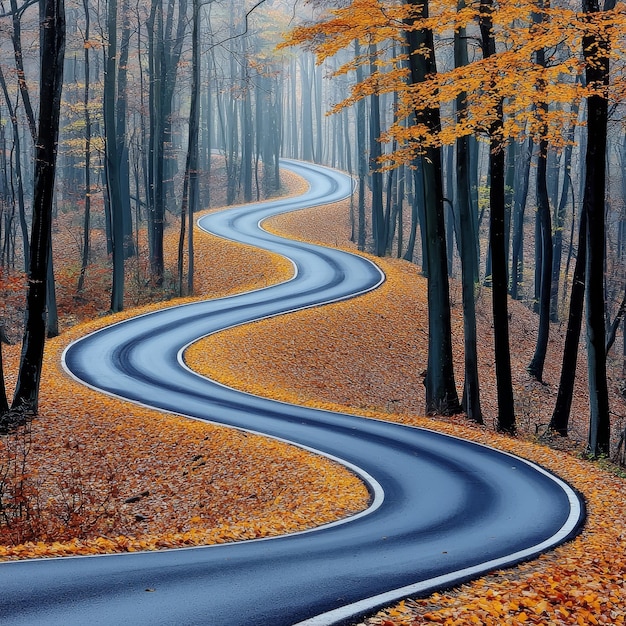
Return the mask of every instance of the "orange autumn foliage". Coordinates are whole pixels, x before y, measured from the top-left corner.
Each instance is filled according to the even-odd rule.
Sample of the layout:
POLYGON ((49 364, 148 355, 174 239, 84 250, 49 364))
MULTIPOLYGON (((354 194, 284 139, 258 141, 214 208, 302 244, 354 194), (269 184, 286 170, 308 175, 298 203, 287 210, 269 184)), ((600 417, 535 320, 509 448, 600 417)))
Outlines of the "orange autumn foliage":
MULTIPOLYGON (((415 85, 409 81, 406 46, 402 45, 408 30, 418 28, 434 32, 442 59, 452 56, 453 32, 466 28, 468 40, 479 40, 480 2, 467 2, 460 8, 456 0, 436 0, 428 4, 429 17, 414 19, 417 6, 378 0, 354 0, 346 5, 323 13, 316 23, 296 27, 286 35, 282 47, 303 45, 315 52, 320 63, 349 48, 356 39, 365 47, 375 43, 379 49, 373 63, 376 69, 352 87, 350 95, 335 105, 335 112, 373 94, 396 93, 398 100, 393 122, 381 136, 381 141, 396 146, 385 158, 388 166, 409 162, 426 145, 452 144, 459 136, 486 134, 497 113, 497 103, 504 102, 503 139, 523 140, 526 136, 547 137, 553 147, 562 147, 567 141, 567 130, 571 124, 578 124, 572 105, 593 94, 607 95, 614 102, 621 102, 626 83, 623 71, 624 41, 621 35, 626 27, 626 14, 622 3, 614 9, 589 16, 573 5, 539 6, 536 2, 502 1, 492 15, 498 53, 482 59, 477 51, 467 65, 450 69, 448 59, 438 71, 415 85), (608 95, 602 85, 581 85, 577 79, 584 71, 581 49, 583 38, 588 33, 608 37, 615 69, 608 95), (441 127, 437 133, 414 118, 414 112, 444 105, 450 110, 458 96, 463 98, 465 108, 462 119, 443 114, 441 127), (546 66, 536 63, 536 52, 541 49, 551 51, 546 66), (536 105, 548 101, 548 109, 536 105)), ((330 78, 351 73, 360 65, 369 66, 371 59, 366 55, 343 62, 330 78)))

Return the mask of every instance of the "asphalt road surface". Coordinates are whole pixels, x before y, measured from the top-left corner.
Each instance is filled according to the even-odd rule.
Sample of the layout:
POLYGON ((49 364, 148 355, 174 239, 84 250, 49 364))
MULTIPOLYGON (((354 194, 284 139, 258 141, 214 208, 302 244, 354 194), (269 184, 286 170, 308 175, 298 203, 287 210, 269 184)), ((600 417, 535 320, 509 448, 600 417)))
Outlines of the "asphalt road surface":
POLYGON ((201 219, 202 227, 216 234, 278 252, 293 260, 297 275, 290 281, 241 295, 166 309, 107 327, 69 346, 63 358, 68 371, 88 386, 142 404, 283 439, 340 460, 363 478, 372 495, 370 508, 348 520, 289 536, 216 546, 155 552, 0 563, 0 625, 134 625, 281 626, 347 623, 377 607, 409 595, 423 594, 532 557, 571 537, 583 522, 584 508, 574 491, 553 475, 524 460, 473 443, 421 429, 279 403, 235 391, 194 374, 184 364, 182 352, 194 340, 235 324, 351 297, 377 287, 385 278, 372 263, 355 255, 272 236, 258 227, 265 216, 342 199, 351 192, 351 181, 342 174, 307 164, 286 161, 284 165, 308 179, 311 189, 302 196, 226 210, 201 219))

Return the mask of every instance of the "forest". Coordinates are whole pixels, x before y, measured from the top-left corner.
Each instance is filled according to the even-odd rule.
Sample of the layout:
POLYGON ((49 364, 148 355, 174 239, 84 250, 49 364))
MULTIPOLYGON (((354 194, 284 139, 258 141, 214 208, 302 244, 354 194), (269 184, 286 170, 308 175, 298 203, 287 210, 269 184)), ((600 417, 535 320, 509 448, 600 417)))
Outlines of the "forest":
POLYGON ((167 415, 162 427, 153 413, 78 387, 59 366, 63 345, 124 316, 207 295, 218 297, 289 278, 289 263, 197 237, 196 218, 207 211, 300 192, 300 183, 280 167, 280 159, 298 159, 343 170, 355 180, 350 200, 316 216, 287 216, 272 229, 358 252, 378 261, 389 279, 374 295, 344 303, 335 312, 309 311, 304 322, 271 320, 257 333, 242 327, 191 347, 188 358, 194 369, 233 387, 299 404, 306 382, 323 408, 390 414, 411 412, 405 422, 430 428, 434 416, 442 430, 529 457, 573 483, 600 514, 590 519, 588 534, 532 570, 532 593, 524 581, 493 578, 450 598, 390 609, 377 624, 420 613, 426 623, 487 612, 498 624, 507 615, 563 623, 589 623, 592 615, 623 624, 623 478, 626 459, 626 129, 624 122, 626 14, 617 0, 408 0, 106 0, 1 0, 0 16, 0 560, 200 545, 292 532, 353 513, 365 506, 369 494, 360 482, 281 444, 214 430, 167 415), (315 352, 335 353, 334 331, 350 344, 335 368, 322 366, 336 382, 315 378, 315 352), (301 378, 288 390, 289 366, 280 361, 288 337, 301 348, 301 378), (209 507, 200 509, 194 496, 215 480, 222 490, 209 507), (519 355, 532 343, 520 390, 519 355), (536 442, 574 451, 578 458, 534 446, 536 442), (286 513, 275 504, 284 498, 301 506, 286 513), (404 367, 412 371, 406 379, 386 380, 404 367), (125 467, 118 452, 136 446, 125 467), (155 475, 148 490, 145 458, 155 475), (297 476, 287 486, 280 476, 297 476))
POLYGON ((575 378, 586 376, 590 401, 587 449, 591 456, 624 456, 626 256, 626 134, 623 121, 624 10, 613 0, 575 3, 467 1, 398 2, 377 0, 286 2, 193 1, 136 3, 112 0, 107 3, 11 0, 2 4, 0 84, 0 287, 3 299, 0 326, 2 344, 23 343, 18 372, 4 372, 0 352, 0 410, 5 430, 37 413, 44 343, 77 322, 139 304, 194 294, 194 215, 202 209, 262 199, 281 192, 280 157, 301 159, 345 170, 357 181, 350 208, 351 239, 360 251, 414 262, 428 281, 428 362, 424 375, 426 415, 465 414, 469 420, 483 423, 477 354, 476 299, 481 288, 490 289, 497 391, 497 430, 516 434, 516 410, 510 366, 509 299, 519 300, 537 316, 536 348, 526 370, 541 383, 550 333, 566 327, 560 382, 549 428, 566 437, 575 378), (464 369, 458 388, 453 365, 451 329, 450 280, 462 287, 464 369), (177 232, 176 259, 166 259, 164 236, 177 232), (580 351, 586 355, 586 373, 577 364, 580 351), (14 382, 12 401, 6 390, 5 377, 14 382))

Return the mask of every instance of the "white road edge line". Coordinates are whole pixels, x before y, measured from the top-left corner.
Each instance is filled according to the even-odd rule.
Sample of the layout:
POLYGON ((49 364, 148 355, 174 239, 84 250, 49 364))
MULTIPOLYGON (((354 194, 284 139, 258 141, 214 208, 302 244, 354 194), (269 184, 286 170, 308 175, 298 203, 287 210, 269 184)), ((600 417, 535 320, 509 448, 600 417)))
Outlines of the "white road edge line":
MULTIPOLYGON (((551 537, 540 543, 520 551, 479 564, 396 589, 355 602, 297 623, 292 626, 330 626, 367 613, 412 596, 428 595, 437 589, 448 588, 471 578, 475 578, 495 570, 508 567, 529 559, 560 544, 570 536, 580 524, 583 513, 579 498, 571 487, 557 476, 537 464, 508 452, 477 442, 471 442, 480 446, 497 451, 529 466, 557 483, 567 496, 570 507, 570 514, 561 528, 551 537)), ((460 437, 444 434, 449 437, 466 441, 460 437)))

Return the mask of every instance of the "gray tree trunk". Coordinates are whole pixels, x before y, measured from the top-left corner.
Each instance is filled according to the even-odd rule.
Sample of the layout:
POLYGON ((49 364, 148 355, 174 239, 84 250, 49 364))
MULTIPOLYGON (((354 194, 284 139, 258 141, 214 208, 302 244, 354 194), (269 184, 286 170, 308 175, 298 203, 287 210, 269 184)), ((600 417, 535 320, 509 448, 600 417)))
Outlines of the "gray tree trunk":
MULTIPOLYGON (((604 311, 605 213, 606 155, 608 116, 608 100, 605 94, 595 94, 587 98, 588 122, 587 148, 585 158, 586 169, 583 202, 583 209, 587 218, 587 250, 586 305, 588 370, 590 408, 590 418, 588 448, 592 455, 610 454, 610 424, 605 345, 606 333, 604 311)), ((583 54, 587 62, 586 73, 587 84, 606 89, 609 81, 609 39, 604 32, 583 36, 583 54)), ((598 0, 583 0, 582 6, 584 13, 591 14, 600 12, 598 0)))
MULTIPOLYGON (((492 301, 495 353, 496 379, 498 403, 498 430, 514 434, 516 430, 510 356, 505 246, 505 156, 501 138, 503 115, 503 106, 501 101, 497 104, 493 122, 490 127, 490 151, 489 155, 490 171, 490 242, 493 263, 492 276, 492 301)), ((492 14, 494 10, 493 0, 480 0, 480 19, 481 41, 484 59, 492 56, 496 53, 492 14)))
MULTIPOLYGON (((476 211, 471 202, 470 173, 470 157, 469 138, 465 136, 457 139, 456 148, 455 206, 458 225, 457 232, 457 242, 461 263, 461 272, 464 332, 464 385, 462 404, 468 418, 479 423, 483 422, 480 400, 480 391, 478 369, 475 292, 478 279, 478 228, 476 211)), ((462 67, 469 63, 465 28, 461 28, 455 34, 454 47, 455 67, 462 67)), ((456 115, 458 120, 463 120, 465 113, 465 94, 459 94, 456 101, 456 115)), ((459 11, 465 7, 465 1, 461 0, 458 5, 459 11)))

